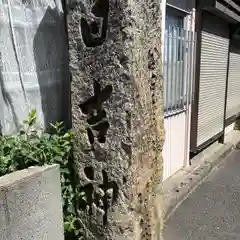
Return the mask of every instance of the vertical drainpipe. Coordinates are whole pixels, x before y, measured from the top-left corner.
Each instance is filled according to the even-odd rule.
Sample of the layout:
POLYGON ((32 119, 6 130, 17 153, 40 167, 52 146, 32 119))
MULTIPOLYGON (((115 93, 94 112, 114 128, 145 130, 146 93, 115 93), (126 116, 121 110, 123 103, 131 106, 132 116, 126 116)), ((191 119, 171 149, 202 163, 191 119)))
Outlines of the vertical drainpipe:
POLYGON ((196 12, 195 23, 196 41, 196 45, 195 70, 195 74, 193 88, 193 95, 191 107, 191 120, 190 141, 190 159, 192 154, 193 157, 197 150, 197 144, 198 114, 199 101, 200 73, 201 53, 201 39, 202 41, 201 33, 202 29, 203 13, 201 9, 200 8, 199 4, 201 0, 196 0, 196 12))
POLYGON ((195 49, 195 42, 194 44, 195 38, 195 33, 194 35, 195 29, 195 5, 194 7, 191 11, 191 13, 188 17, 187 26, 187 30, 193 33, 192 34, 190 39, 191 41, 188 47, 191 45, 191 55, 190 60, 191 58, 190 66, 191 64, 191 70, 189 74, 189 82, 188 87, 189 85, 189 91, 187 90, 189 94, 187 104, 189 103, 189 108, 188 106, 186 110, 185 137, 185 141, 184 160, 184 167, 189 167, 190 165, 190 158, 189 154, 190 150, 190 138, 191 118, 191 111, 192 97, 193 87, 194 77, 194 73, 195 65, 194 67, 195 61, 195 53, 194 55, 195 49))

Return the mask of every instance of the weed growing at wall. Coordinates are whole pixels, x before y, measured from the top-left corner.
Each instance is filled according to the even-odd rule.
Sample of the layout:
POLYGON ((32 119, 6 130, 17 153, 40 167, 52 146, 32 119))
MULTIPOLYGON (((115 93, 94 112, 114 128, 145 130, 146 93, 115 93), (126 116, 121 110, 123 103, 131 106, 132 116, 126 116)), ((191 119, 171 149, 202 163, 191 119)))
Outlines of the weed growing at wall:
POLYGON ((77 217, 76 202, 80 200, 79 198, 85 195, 81 193, 77 195, 75 189, 76 176, 73 161, 73 139, 71 131, 64 131, 62 122, 58 122, 54 125, 51 125, 52 133, 38 133, 34 127, 37 119, 35 109, 28 115, 28 119, 23 122, 24 125, 22 130, 15 136, 0 136, 0 176, 19 170, 21 170, 33 166, 41 166, 47 164, 52 164, 56 163, 60 165, 61 173, 62 197, 63 202, 64 220, 65 239, 82 239, 82 227, 81 220, 77 217))

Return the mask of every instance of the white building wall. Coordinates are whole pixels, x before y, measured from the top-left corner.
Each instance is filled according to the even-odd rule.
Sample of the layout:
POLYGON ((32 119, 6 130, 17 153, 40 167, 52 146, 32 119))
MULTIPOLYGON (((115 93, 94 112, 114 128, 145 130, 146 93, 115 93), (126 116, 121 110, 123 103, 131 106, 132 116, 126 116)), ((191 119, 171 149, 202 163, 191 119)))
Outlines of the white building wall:
MULTIPOLYGON (((190 105, 189 109, 185 112, 164 119, 165 133, 165 141, 162 154, 163 154, 163 181, 167 179, 183 167, 189 166, 189 160, 190 138, 190 124, 191 118, 190 105)), ((195 31, 195 8, 191 13, 185 17, 185 29, 189 31, 195 31)), ((163 2, 165 6, 162 6, 163 13, 162 16, 162 52, 164 55, 164 48, 163 50, 164 43, 165 21, 166 15, 166 1, 164 0, 163 2)), ((193 86, 191 85, 191 91, 193 86)), ((191 77, 194 79, 194 76, 191 77)))
POLYGON ((165 133, 165 141, 163 151, 163 161, 164 165, 163 172, 163 180, 165 180, 171 176, 176 172, 181 169, 184 165, 185 159, 185 151, 186 146, 185 142, 186 136, 185 126, 186 122, 186 112, 164 119, 165 133))

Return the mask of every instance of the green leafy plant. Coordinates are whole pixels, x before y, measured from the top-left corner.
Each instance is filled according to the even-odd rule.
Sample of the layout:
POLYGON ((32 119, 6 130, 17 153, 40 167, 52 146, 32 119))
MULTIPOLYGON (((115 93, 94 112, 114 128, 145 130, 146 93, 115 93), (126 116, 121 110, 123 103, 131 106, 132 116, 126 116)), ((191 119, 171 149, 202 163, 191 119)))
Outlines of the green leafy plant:
POLYGON ((76 193, 76 175, 73 160, 73 136, 71 130, 65 131, 63 126, 63 122, 57 122, 51 125, 52 134, 42 132, 40 133, 36 131, 35 126, 36 120, 37 122, 36 110, 33 110, 28 116, 27 120, 23 121, 23 129, 15 136, 0 136, 0 176, 19 170, 21 170, 33 166, 41 166, 47 164, 52 164, 56 163, 60 165, 61 175, 62 196, 64 217, 64 221, 65 239, 82 239, 82 223, 77 213, 76 204, 79 199, 79 194, 76 193))

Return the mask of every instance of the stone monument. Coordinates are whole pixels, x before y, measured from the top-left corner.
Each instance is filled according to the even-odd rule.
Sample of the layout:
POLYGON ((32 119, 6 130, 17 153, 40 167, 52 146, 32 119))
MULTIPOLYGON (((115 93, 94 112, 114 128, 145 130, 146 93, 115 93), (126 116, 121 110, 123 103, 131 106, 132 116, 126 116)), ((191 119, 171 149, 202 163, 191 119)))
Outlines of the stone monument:
POLYGON ((161 1, 157 0, 75 0, 68 4, 67 19, 69 46, 70 68, 72 79, 72 104, 73 126, 75 137, 75 159, 79 172, 81 191, 85 192, 86 198, 84 202, 79 203, 79 213, 88 231, 86 239, 110 240, 121 239, 125 240, 136 239, 159 239, 159 234, 161 227, 161 200, 156 192, 156 187, 161 181, 162 169, 162 150, 164 133, 163 120, 163 85, 161 69, 161 1))

